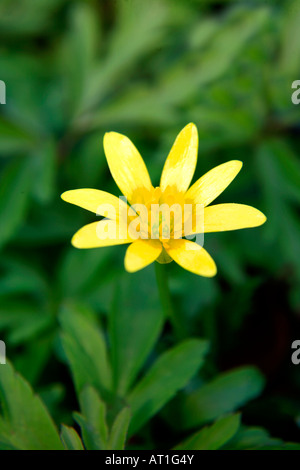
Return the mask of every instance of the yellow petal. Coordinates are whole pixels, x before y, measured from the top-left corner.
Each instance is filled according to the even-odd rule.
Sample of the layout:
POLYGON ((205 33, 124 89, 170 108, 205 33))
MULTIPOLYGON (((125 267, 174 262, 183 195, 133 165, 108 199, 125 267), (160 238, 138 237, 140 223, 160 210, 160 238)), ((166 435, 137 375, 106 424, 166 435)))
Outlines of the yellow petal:
POLYGON ((149 190, 152 188, 150 177, 145 164, 141 156, 136 148, 130 140, 124 135, 114 132, 105 133, 104 140, 104 149, 109 167, 112 175, 121 192, 131 201, 132 195, 135 190, 141 188, 145 188, 149 190))
POLYGON ((67 202, 78 206, 95 213, 100 216, 107 217, 114 220, 118 219, 119 213, 127 213, 128 207, 126 203, 122 200, 111 194, 100 190, 84 188, 82 189, 70 190, 63 193, 61 196, 62 199, 67 202))
POLYGON ((159 256, 162 250, 162 245, 160 241, 156 240, 137 240, 129 246, 126 252, 125 261, 125 269, 129 272, 135 272, 147 266, 156 260, 159 256))
POLYGON ((76 232, 72 239, 72 243, 74 247, 79 248, 92 248, 109 246, 130 243, 133 241, 128 235, 126 227, 122 227, 115 221, 105 219, 100 221, 89 224, 84 226, 76 232))
POLYGON ((186 194, 186 198, 191 199, 196 204, 203 204, 205 207, 209 204, 221 194, 232 181, 238 173, 242 167, 242 162, 233 160, 218 166, 209 171, 193 184, 186 194))
POLYGON ((215 232, 233 230, 254 227, 261 225, 266 221, 266 217, 263 213, 251 206, 240 204, 230 204, 222 204, 210 206, 204 209, 204 232, 215 232))
POLYGON ((207 277, 211 277, 215 275, 217 271, 217 269, 214 261, 205 249, 197 244, 191 241, 183 239, 172 239, 169 243, 166 249, 171 258, 182 267, 187 270, 192 272, 192 273, 207 277))
POLYGON ((190 123, 179 133, 171 149, 164 166, 161 177, 160 186, 163 191, 169 186, 175 186, 178 191, 185 192, 188 188, 193 177, 197 162, 198 140, 198 135, 196 126, 192 123, 190 123))

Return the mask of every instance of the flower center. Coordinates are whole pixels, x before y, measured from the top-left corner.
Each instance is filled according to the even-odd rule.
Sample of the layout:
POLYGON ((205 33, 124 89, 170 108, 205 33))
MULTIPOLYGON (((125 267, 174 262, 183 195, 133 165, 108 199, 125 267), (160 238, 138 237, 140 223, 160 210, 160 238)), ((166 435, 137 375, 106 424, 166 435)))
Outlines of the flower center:
POLYGON ((160 187, 152 188, 149 190, 144 188, 136 190, 132 198, 133 203, 131 207, 132 213, 131 215, 135 229, 140 232, 141 238, 150 239, 159 239, 165 245, 171 238, 180 238, 184 236, 184 225, 189 217, 192 219, 192 201, 185 198, 185 193, 176 191, 177 189, 169 186, 163 192, 160 187), (139 214, 137 218, 135 214, 139 214))

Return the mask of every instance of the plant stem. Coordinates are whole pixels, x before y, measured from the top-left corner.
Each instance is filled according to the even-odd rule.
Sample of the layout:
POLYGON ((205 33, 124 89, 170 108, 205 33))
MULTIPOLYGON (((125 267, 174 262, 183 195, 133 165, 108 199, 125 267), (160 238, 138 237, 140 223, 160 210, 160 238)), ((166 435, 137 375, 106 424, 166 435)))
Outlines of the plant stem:
POLYGON ((177 339, 182 339, 185 335, 185 328, 182 324, 180 319, 177 314, 175 309, 174 309, 171 297, 168 280, 168 275, 166 265, 155 262, 155 268, 157 284, 162 307, 165 314, 171 323, 174 331, 174 333, 177 339))

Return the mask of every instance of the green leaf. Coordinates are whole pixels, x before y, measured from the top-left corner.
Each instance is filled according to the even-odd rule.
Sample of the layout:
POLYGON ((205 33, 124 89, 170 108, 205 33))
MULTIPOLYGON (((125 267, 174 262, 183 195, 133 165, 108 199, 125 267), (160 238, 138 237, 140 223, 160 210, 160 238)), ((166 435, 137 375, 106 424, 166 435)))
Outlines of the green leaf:
POLYGON ((77 393, 79 393, 85 385, 93 385, 98 390, 101 395, 107 397, 111 384, 111 371, 107 356, 105 340, 101 331, 89 310, 82 308, 77 305, 68 304, 63 306, 59 316, 62 327, 62 339, 63 345, 73 376, 77 393))
POLYGON ((288 443, 276 444, 272 444, 264 446, 259 447, 257 450, 289 450, 287 451, 294 450, 300 450, 300 445, 299 443, 287 442, 288 443))
POLYGON ((116 3, 116 8, 117 20, 115 25, 114 32, 108 45, 108 50, 105 60, 99 61, 90 75, 85 94, 82 101, 83 106, 82 111, 87 111, 90 107, 95 107, 104 96, 113 90, 116 85, 124 75, 129 68, 148 53, 155 47, 159 47, 161 43, 161 38, 166 32, 166 26, 168 23, 168 7, 165 2, 154 0, 150 2, 141 2, 138 0, 133 0, 129 3, 119 0, 116 3), (139 19, 137 22, 137 13, 139 19))
POLYGON ((63 449, 58 433, 53 422, 40 398, 34 394, 28 383, 18 374, 14 371, 12 365, 8 364, 0 366, 0 408, 1 412, 0 419, 0 448, 10 447, 15 449, 26 450, 59 450, 63 449))
POLYGON ((294 79, 298 78, 297 74, 299 70, 298 66, 300 58, 300 45, 299 40, 294 39, 299 37, 300 6, 298 0, 292 0, 287 3, 286 11, 284 13, 283 26, 281 34, 281 40, 282 42, 280 50, 280 61, 278 69, 287 73, 294 79))
POLYGON ((53 349, 53 332, 50 331, 47 335, 45 334, 38 337, 33 341, 29 341, 22 350, 22 354, 19 354, 14 360, 14 366, 31 384, 35 384, 40 376, 46 368, 48 362, 51 357, 53 349))
POLYGON ((14 161, 7 166, 3 174, 0 189, 0 224, 1 228, 0 237, 0 246, 7 242, 12 235, 16 232, 24 218, 25 212, 27 205, 31 180, 31 166, 29 160, 26 159, 14 161))
POLYGON ((114 380, 114 385, 119 395, 124 395, 128 390, 151 350, 161 331, 163 322, 163 315, 159 300, 154 274, 153 267, 149 268, 130 276, 126 275, 117 287, 115 294, 115 302, 110 317, 110 323, 109 328, 111 345, 114 380))
POLYGON ((265 446, 274 446, 279 445, 283 442, 279 439, 271 438, 269 434, 265 429, 256 427, 241 427, 239 430, 230 442, 226 444, 225 448, 231 450, 253 450, 258 449, 265 446))
POLYGON ((0 295, 11 296, 14 298, 18 295, 22 294, 29 295, 35 294, 40 299, 44 300, 49 295, 49 287, 47 284, 44 273, 37 268, 30 258, 26 259, 25 257, 19 258, 14 256, 10 257, 6 257, 2 256, 2 268, 5 272, 5 275, 0 278, 0 295))
POLYGON ((34 138, 24 130, 14 123, 6 120, 2 117, 0 117, 0 133, 1 137, 0 142, 0 148, 1 156, 6 156, 11 154, 15 154, 19 152, 29 151, 33 149, 35 144, 34 138))
POLYGON ((82 414, 76 413, 73 415, 81 428, 84 444, 88 450, 103 450, 107 448, 108 430, 106 422, 106 406, 95 389, 87 385, 80 394, 80 406, 82 414))
POLYGON ((62 76, 65 82, 65 90, 68 98, 71 115, 75 115, 77 110, 80 106, 84 91, 87 86, 87 80, 90 75, 97 44, 99 40, 100 25, 97 20, 97 15, 95 15, 93 10, 88 4, 78 3, 74 3, 70 11, 69 20, 70 23, 68 35, 62 49, 61 59, 62 71, 62 76))
POLYGON ((33 172, 34 176, 33 185, 33 192, 34 196, 38 199, 38 201, 44 204, 48 203, 53 197, 55 193, 56 164, 57 162, 56 147, 53 141, 46 141, 38 149, 33 156, 33 172))
POLYGON ((208 342, 201 340, 191 339, 185 341, 163 354, 154 364, 129 395, 128 400, 133 415, 130 427, 130 434, 135 432, 148 420, 164 406, 176 393, 179 390, 186 386, 189 381, 203 364, 205 355, 208 349, 208 342))
POLYGON ((182 443, 175 447, 175 450, 216 450, 220 448, 234 436, 238 430, 240 423, 240 417, 239 413, 234 415, 228 416, 221 418, 212 425, 203 429, 199 431, 189 438, 182 443))
POLYGON ((233 67, 236 60, 243 52, 246 46, 254 35, 259 33, 270 17, 270 13, 268 8, 264 6, 256 9, 239 8, 231 10, 227 16, 220 21, 217 34, 214 35, 209 45, 199 57, 192 64, 188 63, 188 67, 184 67, 181 61, 175 62, 175 66, 171 67, 163 77, 160 90, 161 98, 164 102, 178 104, 186 101, 201 88, 214 81, 221 78, 229 69, 233 67), (235 40, 238 36, 239 40, 235 40), (189 86, 185 86, 188 82, 189 86))
POLYGON ((286 262, 290 263, 295 268, 298 278, 300 277, 300 248, 299 244, 300 226, 298 214, 291 203, 291 200, 298 203, 300 195, 299 191, 300 173, 299 166, 296 162, 292 152, 286 144, 277 140, 267 140, 258 148, 257 155, 257 168, 263 184, 263 189, 265 196, 266 214, 271 214, 265 229, 266 236, 268 237, 268 241, 276 242, 281 249, 281 253, 284 257, 286 262), (293 173, 293 177, 289 176, 293 173))
POLYGON ((218 376, 211 382, 202 386, 184 398, 181 411, 182 425, 185 428, 195 427, 207 422, 211 421, 226 413, 233 412, 246 403, 259 395, 264 387, 264 379, 261 373, 253 367, 243 367, 222 374, 218 376))
POLYGON ((105 277, 104 273, 107 271, 112 252, 110 247, 100 250, 77 250, 72 247, 67 252, 63 259, 58 276, 59 283, 59 287, 64 298, 68 298, 69 297, 73 299, 79 297, 80 299, 90 291, 98 289, 105 277), (74 276, 74 272, 78 272, 82 272, 80 276, 74 276))
POLYGON ((268 181, 264 181, 266 190, 276 192, 278 197, 287 199, 287 198, 299 203, 300 199, 300 166, 299 161, 288 142, 282 139, 267 139, 258 149, 258 153, 257 157, 258 161, 258 169, 261 174, 261 179, 268 181), (263 173, 270 170, 272 177, 268 180, 268 175, 263 173))
POLYGON ((38 32, 45 34, 49 21, 51 15, 63 1, 61 0, 43 0, 38 4, 33 0, 23 0, 18 9, 11 8, 12 5, 10 1, 2 0, 0 8, 0 29, 7 34, 14 34, 18 37, 23 34, 30 35, 38 32))
POLYGON ((66 450, 84 450, 84 448, 81 439, 78 434, 75 430, 74 428, 64 425, 62 425, 61 434, 61 439, 66 450))
POLYGON ((201 48, 206 47, 209 42, 218 31, 219 24, 215 19, 211 18, 203 18, 197 22, 195 26, 188 32, 189 36, 189 43, 190 47, 197 49, 201 48))
POLYGON ((111 430, 107 450, 124 450, 127 433, 131 417, 131 411, 129 407, 124 407, 117 416, 114 422, 111 430))

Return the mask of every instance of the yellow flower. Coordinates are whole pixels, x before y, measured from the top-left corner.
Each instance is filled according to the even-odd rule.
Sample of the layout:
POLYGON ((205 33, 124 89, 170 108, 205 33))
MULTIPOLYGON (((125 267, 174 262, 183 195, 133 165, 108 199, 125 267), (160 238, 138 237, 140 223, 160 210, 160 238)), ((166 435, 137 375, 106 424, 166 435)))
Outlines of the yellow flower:
MULTIPOLYGON (((126 136, 113 132, 106 133, 104 137, 104 149, 111 173, 117 185, 131 206, 139 204, 151 211, 153 207, 163 204, 170 206, 176 202, 181 208, 186 204, 192 205, 193 210, 198 205, 204 208, 201 227, 193 220, 193 229, 189 234, 225 231, 259 226, 266 221, 266 217, 258 210, 250 206, 239 204, 221 204, 209 206, 210 203, 220 195, 235 177, 242 167, 242 162, 234 160, 220 165, 209 171, 189 188, 195 169, 197 160, 198 140, 197 127, 191 122, 178 135, 173 145, 163 168, 159 188, 154 188, 143 159, 134 145, 126 136)), ((125 258, 125 269, 130 272, 138 271, 155 261, 166 263, 174 260, 183 268, 196 274, 209 277, 214 276, 217 270, 215 263, 206 250, 198 244, 188 239, 176 237, 175 228, 175 215, 167 223, 162 213, 155 219, 157 224, 145 220, 139 211, 128 206, 126 202, 106 192, 94 189, 78 189, 64 192, 61 197, 65 201, 82 207, 106 218, 83 227, 72 237, 72 244, 78 248, 92 248, 129 243, 125 258), (144 235, 136 239, 129 228, 132 222, 138 224, 139 233, 144 235), (151 232, 155 237, 147 236, 151 232)))

